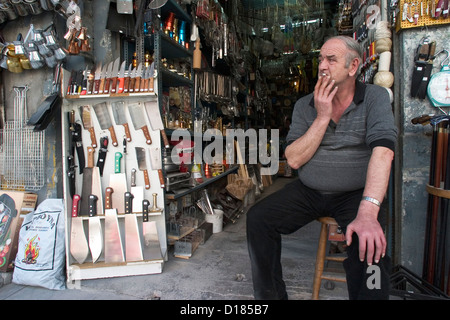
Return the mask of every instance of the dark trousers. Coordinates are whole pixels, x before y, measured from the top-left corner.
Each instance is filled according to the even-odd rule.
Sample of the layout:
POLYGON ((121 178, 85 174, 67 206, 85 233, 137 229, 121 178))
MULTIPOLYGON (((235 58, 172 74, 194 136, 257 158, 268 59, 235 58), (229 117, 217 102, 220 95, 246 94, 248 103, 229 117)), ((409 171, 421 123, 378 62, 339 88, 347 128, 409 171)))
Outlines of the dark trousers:
MULTIPOLYGON (((248 247, 251 264, 255 299, 267 299, 274 300, 287 298, 286 288, 282 276, 281 253, 281 235, 292 233, 314 220, 320 217, 328 216, 333 217, 345 232, 346 227, 356 216, 363 190, 337 194, 322 194, 303 185, 300 180, 296 179, 277 192, 256 203, 247 213, 247 237, 248 247)), ((375 267, 367 270, 368 264, 359 260, 359 250, 358 237, 354 233, 352 243, 346 250, 348 256, 344 263, 344 268, 346 272, 347 284, 350 299, 388 299, 389 285, 390 259, 386 256, 375 267), (379 275, 379 279, 374 279, 379 275)), ((379 218, 383 215, 380 210, 379 218)))

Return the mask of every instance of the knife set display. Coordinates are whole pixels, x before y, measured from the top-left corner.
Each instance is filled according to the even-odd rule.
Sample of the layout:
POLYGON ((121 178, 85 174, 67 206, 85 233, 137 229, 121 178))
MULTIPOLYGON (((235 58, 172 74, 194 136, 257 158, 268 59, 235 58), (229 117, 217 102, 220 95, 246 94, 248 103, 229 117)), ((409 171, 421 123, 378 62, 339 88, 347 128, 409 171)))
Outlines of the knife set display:
POLYGON ((89 195, 87 200, 88 206, 88 217, 85 218, 79 213, 83 211, 80 207, 81 196, 77 194, 74 195, 72 203, 71 220, 70 243, 70 252, 73 258, 80 264, 84 264, 90 253, 93 263, 97 262, 103 252, 104 254, 104 263, 110 263, 127 262, 162 259, 162 254, 156 222, 149 220, 149 215, 154 214, 160 214, 163 210, 156 205, 157 193, 153 193, 153 205, 150 209, 150 203, 146 198, 142 202, 142 232, 139 231, 139 224, 137 215, 132 212, 133 195, 130 191, 123 194, 125 215, 118 214, 117 209, 112 207, 112 195, 115 191, 109 186, 105 191, 106 198, 105 203, 104 219, 100 219, 97 210, 98 197, 93 194, 89 195), (124 226, 122 231, 119 222, 120 217, 124 217, 124 226), (88 234, 87 236, 84 222, 88 221, 88 234), (125 253, 124 251, 123 241, 125 244, 125 253), (145 248, 145 257, 143 248, 145 248), (100 221, 104 220, 104 224, 100 221), (122 235, 124 234, 124 241, 122 235))
POLYGON ((117 94, 140 93, 154 93, 154 80, 155 76, 154 61, 146 68, 141 62, 137 67, 133 68, 131 63, 126 71, 126 60, 120 64, 120 58, 117 58, 115 61, 103 66, 101 62, 97 65, 95 69, 91 70, 87 67, 84 70, 72 71, 68 85, 67 91, 67 95, 72 96, 77 96, 107 94, 112 95, 117 94))
POLYGON ((72 150, 76 149, 79 168, 78 176, 73 170, 75 154, 70 155, 68 180, 72 201, 70 254, 79 264, 83 264, 90 254, 94 264, 103 255, 105 263, 123 262, 162 259, 161 246, 155 221, 149 221, 149 215, 162 215, 163 209, 157 206, 157 198, 161 188, 166 187, 162 171, 160 139, 155 136, 152 142, 152 133, 147 124, 147 118, 153 130, 160 130, 167 142, 165 135, 157 101, 138 102, 134 100, 126 101, 114 101, 110 103, 104 102, 73 107, 69 112, 70 131, 72 139, 72 150), (108 156, 108 136, 104 135, 109 131, 113 147, 119 146, 116 134, 116 125, 124 126, 123 144, 123 152, 115 151, 113 156, 108 156), (145 197, 151 193, 153 197, 153 206, 145 197), (133 123, 133 129, 128 126, 128 115, 133 123), (127 178, 125 165, 129 166, 130 174, 127 178), (95 164, 95 153, 98 145, 98 158, 95 164), (146 165, 150 154, 151 169, 146 165), (127 148, 133 146, 134 152, 128 153, 127 148), (82 123, 78 124, 76 118, 77 112, 82 123), (87 147, 83 147, 83 139, 88 142, 87 147), (99 143, 97 143, 97 136, 101 136, 99 143), (97 123, 92 119, 97 117, 97 123), (123 217, 123 223, 119 223, 123 217))

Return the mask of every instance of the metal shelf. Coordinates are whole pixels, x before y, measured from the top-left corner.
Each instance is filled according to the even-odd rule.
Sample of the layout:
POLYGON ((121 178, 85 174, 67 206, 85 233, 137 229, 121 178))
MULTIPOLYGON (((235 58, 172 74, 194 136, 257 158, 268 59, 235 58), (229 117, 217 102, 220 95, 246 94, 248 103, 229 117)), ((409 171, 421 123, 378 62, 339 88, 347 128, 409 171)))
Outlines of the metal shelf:
POLYGON ((207 179, 202 183, 188 190, 178 193, 175 194, 171 193, 166 193, 166 199, 173 200, 179 199, 180 198, 186 195, 196 191, 202 189, 224 177, 228 175, 237 171, 239 167, 240 166, 235 166, 228 169, 228 170, 221 174, 211 178, 207 179))

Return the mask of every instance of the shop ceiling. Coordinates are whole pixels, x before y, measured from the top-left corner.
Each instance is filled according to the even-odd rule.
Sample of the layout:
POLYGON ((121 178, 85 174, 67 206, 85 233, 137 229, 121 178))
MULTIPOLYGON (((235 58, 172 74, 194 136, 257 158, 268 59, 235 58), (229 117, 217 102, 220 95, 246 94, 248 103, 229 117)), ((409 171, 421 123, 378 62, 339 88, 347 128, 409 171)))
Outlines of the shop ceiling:
POLYGON ((250 9, 259 10, 267 8, 277 7, 283 7, 286 5, 293 5, 298 4, 302 6, 307 5, 311 5, 318 4, 322 1, 325 7, 334 6, 338 3, 338 0, 322 0, 324 1, 318 0, 307 1, 301 0, 241 0, 244 7, 250 9))
POLYGON ((278 23, 282 26, 288 21, 294 23, 294 27, 299 24, 303 24, 319 18, 321 23, 334 15, 338 12, 338 8, 339 0, 240 0, 243 9, 240 14, 240 19, 251 25, 258 25, 258 27, 265 24, 270 26, 274 24, 278 23))

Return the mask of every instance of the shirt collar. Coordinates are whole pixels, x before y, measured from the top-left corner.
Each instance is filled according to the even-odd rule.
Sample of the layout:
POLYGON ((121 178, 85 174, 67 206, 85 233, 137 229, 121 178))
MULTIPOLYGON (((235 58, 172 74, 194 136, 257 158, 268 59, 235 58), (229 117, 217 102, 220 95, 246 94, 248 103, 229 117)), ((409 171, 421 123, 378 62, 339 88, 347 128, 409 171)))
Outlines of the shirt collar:
MULTIPOLYGON (((365 91, 367 85, 357 80, 355 83, 355 93, 353 98, 353 102, 357 105, 362 102, 364 101, 365 91)), ((314 107, 314 96, 312 96, 312 97, 309 104, 310 104, 310 106, 314 107)))

